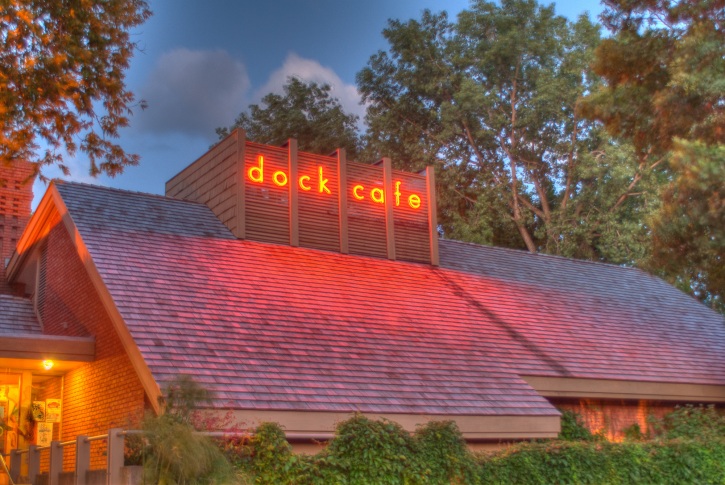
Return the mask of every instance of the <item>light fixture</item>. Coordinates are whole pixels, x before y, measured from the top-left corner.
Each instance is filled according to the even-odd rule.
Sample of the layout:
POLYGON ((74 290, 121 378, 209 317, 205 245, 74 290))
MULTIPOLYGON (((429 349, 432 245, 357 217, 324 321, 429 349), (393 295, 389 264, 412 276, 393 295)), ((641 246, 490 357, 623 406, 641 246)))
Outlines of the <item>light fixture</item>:
POLYGON ((44 360, 42 363, 43 366, 45 370, 49 370, 53 368, 54 364, 55 363, 51 360, 44 360))

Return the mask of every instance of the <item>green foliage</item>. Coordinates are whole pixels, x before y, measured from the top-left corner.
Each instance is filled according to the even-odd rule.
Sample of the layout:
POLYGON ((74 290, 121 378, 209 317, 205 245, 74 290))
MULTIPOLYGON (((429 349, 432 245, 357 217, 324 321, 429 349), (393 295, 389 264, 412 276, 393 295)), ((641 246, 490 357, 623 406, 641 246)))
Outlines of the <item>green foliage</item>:
POLYGON ((725 163, 723 137, 725 130, 725 44, 723 37, 725 14, 722 2, 705 0, 689 1, 608 0, 601 20, 614 34, 602 42, 595 54, 592 70, 605 81, 579 103, 579 111, 583 116, 603 122, 609 133, 633 145, 639 167, 630 186, 624 195, 641 192, 640 179, 648 173, 657 172, 666 176, 670 181, 662 194, 661 212, 642 220, 652 227, 654 248, 648 267, 715 309, 725 312, 725 263, 725 236, 723 232, 725 217, 725 163))
POLYGON ((333 475, 351 484, 359 484, 374 483, 378 484, 417 483, 424 483, 425 472, 416 456, 416 442, 400 425, 387 420, 373 421, 361 415, 356 416, 338 425, 335 438, 330 444, 326 461, 333 471, 333 475))
POLYGON ((652 269, 717 310, 725 314, 725 144, 707 145, 702 142, 691 142, 676 139, 669 167, 676 176, 664 193, 662 209, 653 218, 653 252, 650 264, 652 269))
POLYGON ((639 167, 629 145, 611 141, 596 124, 580 117, 576 108, 580 96, 597 87, 598 79, 588 70, 592 54, 599 41, 599 29, 584 16, 572 23, 555 14, 553 6, 542 6, 531 0, 506 0, 496 3, 477 0, 453 22, 443 13, 424 12, 420 20, 390 21, 384 33, 390 48, 373 56, 357 78, 363 98, 368 104, 368 148, 371 158, 385 153, 401 168, 416 171, 427 165, 436 166, 439 218, 445 237, 620 264, 635 264, 649 254, 649 230, 641 222, 656 207, 658 186, 663 182, 654 176, 642 181, 639 195, 623 197, 639 167))
POLYGON ((167 386, 163 401, 164 413, 159 416, 150 415, 145 418, 142 424, 144 444, 143 455, 145 478, 148 482, 168 485, 203 484, 232 484, 237 482, 236 473, 217 444, 208 437, 198 433, 191 424, 193 412, 211 396, 188 376, 181 376, 167 386))
POLYGON ((657 435, 663 439, 682 439, 711 441, 725 439, 725 415, 721 414, 713 405, 707 406, 686 405, 677 407, 674 412, 667 414, 663 419, 650 418, 650 422, 654 428, 657 435))
POLYGON ((272 93, 266 95, 262 100, 263 107, 255 104, 249 106, 249 112, 242 112, 230 128, 217 128, 216 132, 220 138, 227 136, 230 131, 238 127, 244 129, 248 138, 256 142, 277 145, 283 144, 290 138, 298 139, 298 149, 321 154, 328 154, 339 148, 345 148, 350 159, 354 158, 359 151, 360 143, 356 130, 357 116, 346 114, 337 98, 332 97, 330 86, 326 84, 320 85, 314 82, 305 83, 291 76, 284 86, 284 96, 272 93))
POLYGON ((263 423, 256 429, 255 434, 250 443, 252 457, 250 471, 257 477, 256 482, 262 484, 303 483, 305 458, 293 454, 291 447, 286 440, 284 432, 276 423, 263 423))
POLYGON ((166 386, 166 390, 160 401, 165 415, 171 420, 186 424, 192 424, 195 413, 201 405, 211 403, 212 397, 211 393, 196 382, 191 376, 182 374, 178 376, 166 386))
POLYGON ((255 477, 256 483, 267 484, 280 484, 284 483, 307 484, 416 484, 476 483, 476 467, 473 455, 468 451, 459 430, 453 422, 433 422, 419 428, 413 437, 397 424, 386 420, 370 420, 360 414, 338 425, 335 437, 326 448, 315 456, 294 455, 285 439, 283 430, 277 424, 267 423, 260 425, 250 443, 250 452, 239 451, 244 455, 251 457, 251 461, 241 467, 255 477))
POLYGON ((482 483, 491 484, 633 484, 650 483, 679 485, 684 484, 721 484, 725 479, 725 441, 672 441, 664 443, 649 443, 627 442, 621 443, 559 442, 516 445, 502 452, 482 457, 480 461, 482 483))
POLYGON ((628 441, 644 441, 648 436, 643 432, 641 426, 637 423, 635 423, 623 429, 624 438, 628 441))
POLYGON ((138 156, 128 154, 108 138, 118 138, 118 130, 128 125, 129 113, 134 97, 125 87, 125 72, 136 45, 131 41, 129 31, 144 22, 151 14, 144 0, 81 1, 77 0, 5 0, 0 11, 0 165, 18 159, 36 162, 39 170, 45 165, 57 164, 66 174, 69 170, 62 162, 62 149, 73 155, 79 149, 89 156, 91 176, 105 173, 112 176, 122 172, 124 167, 138 163, 138 156), (39 143, 47 144, 48 148, 39 153, 39 143))
POLYGON ((647 483, 670 484, 704 484, 725 482, 725 436, 722 417, 712 408, 685 407, 677 410, 662 422, 671 440, 606 442, 584 431, 575 413, 564 413, 562 434, 569 440, 516 444, 498 451, 474 455, 467 449, 460 432, 453 422, 432 422, 420 427, 412 437, 398 425, 386 420, 377 421, 358 415, 338 425, 336 435, 327 448, 313 456, 294 455, 279 425, 267 423, 260 426, 246 451, 239 450, 244 457, 240 462, 248 474, 248 480, 261 484, 512 484, 632 484, 647 483))
POLYGON ((415 435, 418 457, 424 465, 427 483, 437 484, 460 483, 475 483, 477 479, 477 470, 474 458, 468 449, 460 431, 454 421, 433 421, 417 428, 415 435))
POLYGON ((148 418, 143 422, 144 436, 148 443, 144 465, 146 479, 151 483, 178 484, 226 484, 234 482, 234 470, 214 442, 206 436, 200 435, 189 425, 164 416, 148 418))
POLYGON ((594 441, 598 439, 583 423, 581 415, 572 411, 562 411, 560 423, 561 423, 561 430, 558 437, 560 440, 567 441, 594 441))

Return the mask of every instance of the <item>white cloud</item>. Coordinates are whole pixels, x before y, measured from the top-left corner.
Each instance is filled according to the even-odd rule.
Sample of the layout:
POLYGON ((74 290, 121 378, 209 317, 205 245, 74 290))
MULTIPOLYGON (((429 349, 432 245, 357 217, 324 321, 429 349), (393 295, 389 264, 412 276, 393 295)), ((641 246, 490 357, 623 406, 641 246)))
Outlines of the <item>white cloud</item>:
POLYGON ((245 66, 223 50, 208 51, 200 50, 176 49, 165 54, 159 58, 154 69, 140 92, 140 97, 148 103, 148 109, 136 113, 135 118, 138 127, 156 133, 168 133, 173 132, 204 136, 210 139, 215 138, 214 129, 219 126, 228 126, 246 106, 245 102, 250 83, 245 66))
POLYGON ((330 68, 322 66, 318 61, 301 57, 294 53, 289 53, 282 66, 271 74, 266 84, 256 91, 254 99, 259 100, 268 93, 282 94, 284 85, 289 77, 294 77, 307 82, 313 81, 321 84, 325 83, 331 86, 331 93, 334 97, 338 98, 346 113, 358 115, 362 121, 365 113, 365 107, 360 104, 361 96, 354 85, 347 84, 330 68))

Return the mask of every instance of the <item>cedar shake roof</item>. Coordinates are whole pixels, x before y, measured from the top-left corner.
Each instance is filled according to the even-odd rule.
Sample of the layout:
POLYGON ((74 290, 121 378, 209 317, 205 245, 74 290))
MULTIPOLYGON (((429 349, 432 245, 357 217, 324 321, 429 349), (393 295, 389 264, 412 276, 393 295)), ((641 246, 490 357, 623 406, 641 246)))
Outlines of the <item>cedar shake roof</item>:
POLYGON ((56 185, 86 247, 154 378, 161 387, 179 373, 188 373, 218 396, 216 405, 244 409, 488 415, 556 415, 557 411, 519 376, 529 375, 725 385, 725 323, 722 317, 665 283, 638 270, 442 240, 440 244, 441 267, 348 255, 236 239, 205 205, 169 198, 73 183, 56 185))
POLYGON ((42 330, 35 315, 32 302, 29 299, 0 293, 0 335, 34 334, 41 335, 42 330))

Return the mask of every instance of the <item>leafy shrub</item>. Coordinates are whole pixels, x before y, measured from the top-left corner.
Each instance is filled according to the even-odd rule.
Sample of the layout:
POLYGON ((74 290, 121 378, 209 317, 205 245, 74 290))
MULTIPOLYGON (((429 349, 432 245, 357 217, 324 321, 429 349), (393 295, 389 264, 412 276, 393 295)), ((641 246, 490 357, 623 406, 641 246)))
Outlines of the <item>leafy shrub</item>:
POLYGON ((336 477, 349 484, 403 484, 425 483, 425 469, 418 457, 414 439, 399 424, 386 420, 372 421, 359 413, 352 418, 339 424, 337 428, 335 437, 328 447, 324 463, 330 466, 336 477))
POLYGON ((580 414, 569 410, 566 410, 562 412, 560 421, 561 423, 561 430, 558 437, 560 440, 567 441, 594 441, 600 439, 597 435, 592 434, 590 430, 585 425, 580 414))
POLYGON ((630 426, 623 429, 624 439, 628 441, 643 441, 648 437, 642 430, 638 423, 635 423, 630 426))
POLYGON ((650 421, 657 436, 664 439, 674 439, 709 440, 725 438, 725 416, 720 414, 714 406, 692 405, 676 406, 675 410, 661 419, 651 417, 650 421))
POLYGON ((268 423, 261 425, 251 443, 251 479, 260 484, 438 484, 634 484, 647 483, 670 484, 725 484, 725 437, 721 436, 706 441, 677 439, 648 442, 630 441, 622 443, 610 443, 585 433, 568 435, 578 437, 579 441, 553 441, 517 444, 498 451, 475 455, 468 450, 454 422, 432 422, 419 428, 413 436, 394 423, 384 420, 376 421, 357 414, 353 419, 338 424, 336 435, 327 448, 314 456, 294 455, 279 425, 268 423))
POLYGON ((565 442, 537 443, 517 445, 503 452, 483 457, 479 461, 482 483, 491 484, 600 484, 633 484, 650 483, 679 485, 684 484, 725 484, 725 443, 721 440, 712 442, 682 441, 639 443, 632 442, 618 443, 596 442, 565 442))
POLYGON ((211 396, 188 376, 181 376, 168 386, 162 404, 164 411, 160 416, 148 415, 143 422, 144 440, 143 455, 145 482, 171 485, 214 484, 232 484, 238 482, 235 471, 217 445, 209 437, 198 434, 192 425, 193 414, 200 403, 208 401, 211 396))
POLYGON ((277 423, 261 423, 250 442, 251 452, 251 471, 257 476, 257 483, 264 484, 301 483, 301 478, 304 473, 302 465, 303 457, 293 454, 292 449, 285 437, 285 433, 277 423))
POLYGON ((419 456, 425 467, 425 471, 429 483, 473 483, 476 478, 476 466, 473 456, 468 449, 461 433, 454 421, 431 421, 416 430, 415 438, 419 456))

